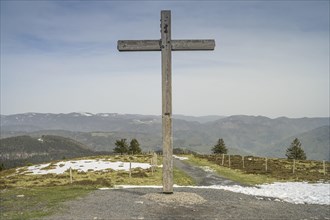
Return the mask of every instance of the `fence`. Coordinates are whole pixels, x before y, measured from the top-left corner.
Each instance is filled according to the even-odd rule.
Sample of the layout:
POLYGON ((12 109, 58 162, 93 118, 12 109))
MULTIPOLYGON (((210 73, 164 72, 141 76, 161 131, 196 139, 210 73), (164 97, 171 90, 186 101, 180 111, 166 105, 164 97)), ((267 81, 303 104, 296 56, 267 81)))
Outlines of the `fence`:
POLYGON ((298 180, 301 179, 310 181, 325 180, 330 180, 330 163, 325 161, 300 160, 286 159, 271 158, 248 156, 232 155, 228 155, 222 154, 220 155, 194 155, 197 157, 206 159, 221 166, 241 170, 246 173, 251 174, 262 174, 281 179, 291 179, 293 178, 298 180))

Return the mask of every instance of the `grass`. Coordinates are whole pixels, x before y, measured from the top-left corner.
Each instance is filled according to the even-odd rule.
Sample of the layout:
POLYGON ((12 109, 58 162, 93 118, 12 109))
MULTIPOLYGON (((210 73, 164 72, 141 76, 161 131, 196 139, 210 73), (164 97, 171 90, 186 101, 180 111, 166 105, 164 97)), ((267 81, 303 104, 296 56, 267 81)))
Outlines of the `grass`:
POLYGON ((70 186, 59 186, 55 187, 45 187, 23 188, 16 188, 1 190, 0 194, 1 208, 1 219, 34 219, 43 217, 53 213, 58 209, 61 202, 81 197, 86 195, 94 189, 92 187, 70 186))
MULTIPOLYGON (((100 160, 107 160, 113 162, 121 161, 122 162, 135 162, 146 163, 150 163, 150 161, 152 157, 152 155, 113 155, 105 155, 99 156, 91 156, 79 158, 79 160, 93 160, 91 159, 100 160)), ((158 165, 161 160, 160 161, 160 157, 158 157, 158 165)), ((76 159, 69 159, 72 160, 78 160, 76 159)))
POLYGON ((227 173, 227 170, 232 170, 239 171, 244 174, 251 174, 253 175, 271 179, 275 179, 277 181, 305 181, 313 183, 314 182, 330 182, 330 163, 328 162, 305 160, 295 160, 295 164, 293 160, 275 158, 271 158, 257 157, 249 156, 243 157, 239 155, 230 155, 230 164, 229 161, 229 155, 209 155, 199 155, 195 157, 206 160, 223 168, 223 173, 227 173), (267 169, 265 168, 267 163, 267 169))
MULTIPOLYGON (((156 166, 154 170, 148 169, 144 170, 139 168, 133 169, 130 177, 128 171, 116 171, 109 169, 105 171, 87 172, 82 172, 72 171, 73 181, 71 185, 69 170, 62 174, 30 175, 21 173, 27 171, 27 167, 22 167, 17 173, 16 169, 5 170, 0 172, 0 181, 1 195, 0 200, 1 204, 0 209, 1 215, 1 219, 34 219, 49 215, 55 212, 60 206, 62 202, 86 195, 93 190, 102 187, 112 187, 115 185, 162 185, 162 168, 156 166)), ((221 176, 246 185, 253 185, 266 183, 270 183, 282 180, 277 178, 273 178, 266 175, 259 174, 248 174, 236 169, 232 169, 218 165, 213 162, 203 158, 198 158, 190 155, 187 162, 198 166, 206 166, 214 170, 221 176)), ((88 159, 130 162, 139 162, 150 163, 151 155, 143 155, 131 156, 126 155, 124 156, 107 156, 87 157, 82 159, 88 159)), ((181 170, 174 168, 174 183, 178 185, 195 185, 194 180, 181 170)), ((162 157, 157 157, 157 164, 162 164, 162 157)), ((46 169, 52 168, 55 162, 53 161, 46 169)), ((310 164, 305 164, 305 166, 317 166, 312 163, 310 164)))
POLYGON ((192 155, 188 155, 189 160, 185 160, 189 163, 199 166, 205 166, 209 167, 217 172, 217 174, 224 177, 240 183, 242 184, 249 185, 254 185, 258 184, 271 183, 276 181, 280 181, 277 179, 268 177, 263 175, 247 174, 243 173, 242 171, 228 168, 217 165, 205 159, 197 158, 192 155))
POLYGON ((174 184, 176 184, 182 186, 196 185, 196 184, 193 178, 192 178, 184 172, 176 168, 174 168, 173 173, 174 184))
MULTIPOLYGON (((0 181, 1 195, 0 199, 1 205, 0 209, 1 215, 0 219, 34 219, 49 215, 55 212, 60 206, 62 202, 86 195, 93 190, 102 187, 112 187, 115 185, 162 185, 162 168, 157 167, 152 171, 150 168, 145 170, 137 168, 132 170, 130 178, 128 171, 115 171, 110 169, 105 172, 101 171, 93 172, 78 172, 75 170, 72 171, 73 179, 73 183, 70 185, 70 175, 68 170, 62 174, 28 175, 21 173, 28 170, 25 167, 17 169, 22 172, 17 172, 16 169, 5 170, 0 172, 0 181)), ((113 161, 150 162, 150 156, 146 155, 140 156, 107 156, 89 157, 84 159, 105 159, 113 161)), ((186 174, 178 169, 174 169, 174 183, 180 185, 193 185, 194 181, 186 174)), ((158 157, 158 164, 162 164, 162 158, 158 157)), ((51 167, 47 167, 49 170, 51 167)))

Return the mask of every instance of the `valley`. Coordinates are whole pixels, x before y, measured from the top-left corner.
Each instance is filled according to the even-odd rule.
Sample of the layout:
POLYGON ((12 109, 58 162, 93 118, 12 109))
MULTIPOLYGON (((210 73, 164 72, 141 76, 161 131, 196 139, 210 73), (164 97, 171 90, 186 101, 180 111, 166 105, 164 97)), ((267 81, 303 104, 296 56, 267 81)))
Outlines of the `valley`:
MULTIPOLYGON (((223 138, 229 150, 229 154, 246 156, 248 155, 284 158, 286 149, 295 137, 301 140, 303 148, 309 160, 330 160, 330 154, 329 147, 330 143, 329 118, 298 118, 294 119, 284 117, 272 119, 261 116, 252 116, 238 115, 225 117, 221 116, 210 116, 198 117, 174 115, 173 126, 173 142, 174 148, 180 148, 194 151, 200 153, 208 153, 219 138, 223 138)), ((7 116, 1 115, 1 139, 5 138, 26 135, 37 139, 44 135, 59 136, 79 142, 90 150, 97 152, 112 152, 116 140, 124 138, 138 140, 144 152, 161 150, 161 117, 150 115, 133 115, 110 113, 93 114, 89 113, 52 114, 36 113, 27 113, 7 116)), ((5 149, 1 153, 8 155, 5 149)))

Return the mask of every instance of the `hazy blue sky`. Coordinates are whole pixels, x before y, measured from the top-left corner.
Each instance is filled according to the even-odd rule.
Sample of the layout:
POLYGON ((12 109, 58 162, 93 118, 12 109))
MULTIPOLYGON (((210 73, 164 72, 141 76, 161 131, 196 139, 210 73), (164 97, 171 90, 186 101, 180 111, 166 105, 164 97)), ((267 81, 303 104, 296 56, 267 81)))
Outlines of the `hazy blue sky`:
POLYGON ((27 112, 64 113, 79 111, 95 113, 107 112, 149 114, 161 115, 161 71, 160 52, 147 52, 119 53, 116 48, 117 40, 132 39, 160 39, 160 11, 166 9, 172 10, 172 39, 215 39, 216 43, 215 51, 197 52, 173 52, 172 58, 173 90, 173 113, 191 115, 232 115, 237 114, 262 115, 274 118, 282 116, 295 117, 329 116, 329 1, 123 1, 1 1, 1 114, 10 114, 27 112))

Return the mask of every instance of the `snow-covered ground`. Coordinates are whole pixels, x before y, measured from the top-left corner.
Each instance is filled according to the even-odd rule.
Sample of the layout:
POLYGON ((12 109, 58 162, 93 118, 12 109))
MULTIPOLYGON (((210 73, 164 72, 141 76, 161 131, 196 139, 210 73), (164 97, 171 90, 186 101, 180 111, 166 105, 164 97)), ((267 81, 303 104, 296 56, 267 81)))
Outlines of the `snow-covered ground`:
POLYGON ((186 157, 182 157, 174 155, 173 154, 173 158, 175 158, 181 160, 188 160, 188 158, 186 157))
POLYGON ((283 201, 298 204, 315 204, 330 205, 330 183, 318 183, 296 182, 275 182, 277 183, 269 184, 258 185, 255 187, 245 187, 236 185, 232 186, 212 186, 198 187, 201 188, 206 188, 221 189, 230 191, 240 193, 257 196, 277 198, 283 201))
POLYGON ((200 166, 201 170, 202 169, 206 172, 210 172, 213 173, 211 172, 216 172, 216 171, 208 166, 200 166))
MULTIPOLYGON (((54 167, 50 167, 50 169, 46 168, 50 165, 50 163, 46 164, 36 165, 27 167, 27 169, 24 173, 33 174, 46 174, 50 173, 57 174, 61 174, 63 173, 70 168, 74 170, 78 170, 78 172, 97 171, 105 170, 109 168, 115 170, 120 170, 129 171, 130 163, 128 162, 112 162, 107 160, 103 160, 99 159, 101 160, 80 160, 62 161, 54 164, 54 167)), ((131 167, 132 169, 137 168, 147 169, 151 167, 150 164, 146 163, 136 163, 132 162, 131 167)))
MULTIPOLYGON (((214 186, 179 186, 175 185, 174 187, 180 187, 197 188, 206 189, 204 188, 213 189, 226 190, 238 193, 241 193, 255 196, 259 199, 264 199, 260 197, 274 198, 276 202, 277 201, 283 201, 296 204, 311 204, 330 205, 330 183, 316 183, 312 184, 304 182, 276 182, 278 183, 258 185, 255 187, 245 187, 236 185, 230 186, 212 185, 214 186)), ((122 185, 116 187, 123 188, 161 188, 161 186, 134 186, 122 185)), ((101 188, 104 190, 105 188, 101 188)))
MULTIPOLYGON (((297 204, 315 204, 330 205, 330 183, 313 183, 313 184, 305 182, 278 182, 278 183, 258 185, 254 187, 245 187, 236 185, 232 186, 223 186, 219 185, 207 186, 187 186, 193 188, 208 188, 224 190, 256 196, 257 198, 268 197, 277 198, 278 201, 284 201, 297 204)), ((91 160, 78 160, 62 161, 54 164, 50 167, 50 163, 38 165, 30 166, 22 173, 33 174, 46 174, 50 173, 57 174, 61 174, 69 169, 78 170, 78 172, 97 171, 105 170, 109 168, 115 170, 120 170, 129 171, 130 162, 112 162, 108 160, 99 159, 95 160, 89 159, 91 160)), ((131 168, 139 168, 146 169, 152 167, 147 163, 131 163, 131 168)), ((119 186, 122 187, 129 188, 154 187, 161 188, 161 186, 119 186)), ((189 158, 173 156, 181 160, 184 160, 189 158)), ((209 167, 204 167, 205 170, 212 172, 209 167)), ((174 186, 177 187, 188 187, 186 186, 174 186)))

